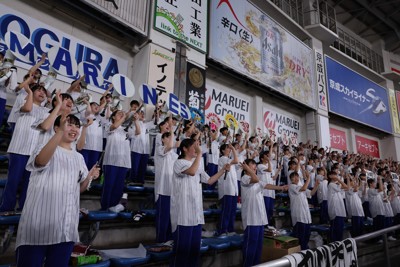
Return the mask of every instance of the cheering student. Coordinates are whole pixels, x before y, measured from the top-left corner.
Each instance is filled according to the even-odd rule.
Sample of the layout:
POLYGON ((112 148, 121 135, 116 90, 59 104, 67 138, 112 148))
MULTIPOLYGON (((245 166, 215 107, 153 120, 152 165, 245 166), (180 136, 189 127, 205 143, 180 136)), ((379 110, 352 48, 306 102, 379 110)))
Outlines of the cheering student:
POLYGON ((319 181, 319 184, 317 192, 318 202, 320 206, 320 218, 319 223, 322 224, 326 224, 329 222, 328 205, 328 181, 325 168, 321 167, 320 166, 317 170, 316 181, 319 181))
POLYGON ((289 188, 290 205, 292 224, 294 229, 293 231, 293 235, 298 238, 302 250, 308 249, 308 245, 310 234, 310 228, 312 221, 311 215, 307 198, 311 198, 316 192, 318 188, 319 181, 317 180, 313 189, 309 191, 308 187, 311 179, 308 172, 304 170, 304 165, 302 165, 303 171, 306 177, 306 182, 302 185, 298 184, 300 179, 297 172, 292 172, 289 177, 291 181, 289 188))
POLYGON ((346 192, 346 207, 348 216, 351 217, 352 224, 352 228, 351 233, 352 237, 356 237, 361 235, 363 230, 363 225, 364 213, 361 200, 359 188, 360 188, 358 181, 354 178, 352 179, 351 175, 347 174, 347 185, 349 189, 346 192))
POLYGON ((145 122, 144 111, 140 110, 135 114, 138 114, 138 119, 133 128, 134 130, 138 129, 139 134, 135 134, 131 141, 130 147, 131 153, 131 170, 130 177, 131 181, 138 184, 143 185, 148 161, 149 157, 150 151, 149 130, 155 127, 154 121, 145 122))
POLYGON ((330 242, 338 241, 342 241, 343 237, 344 220, 346 217, 346 212, 342 195, 343 190, 347 190, 347 186, 344 182, 340 180, 336 171, 330 171, 328 174, 328 212, 331 224, 330 227, 330 242))
POLYGON ((124 183, 127 173, 131 166, 129 141, 126 133, 121 125, 125 121, 126 115, 123 111, 115 110, 110 117, 111 124, 107 132, 108 136, 104 156, 103 163, 104 179, 103 190, 101 198, 101 208, 105 210, 118 204, 123 193, 124 183))
POLYGON ((41 120, 48 111, 48 109, 40 105, 46 98, 46 89, 42 86, 38 84, 34 84, 31 89, 29 85, 33 79, 31 75, 27 80, 24 81, 22 86, 24 87, 27 93, 27 97, 25 102, 19 108, 21 114, 17 121, 13 135, 7 152, 9 153, 9 169, 7 182, 3 194, 0 208, 0 212, 11 211, 15 210, 17 192, 19 191, 19 209, 22 210, 25 200, 27 187, 28 187, 30 172, 24 169, 30 156, 36 147, 38 141, 39 131, 35 130, 32 126, 37 120, 41 120))
MULTIPOLYGON (((277 177, 278 172, 279 174, 279 168, 278 170, 276 174, 277 175, 271 176, 273 175, 272 164, 269 157, 270 153, 271 152, 264 151, 260 153, 260 162, 257 166, 257 174, 260 178, 260 180, 268 184, 274 185, 277 177)), ((275 190, 264 189, 263 191, 264 205, 265 203, 266 212, 269 224, 271 224, 272 221, 273 211, 275 200, 275 190)))
POLYGON ((40 66, 44 63, 46 58, 45 53, 38 62, 33 66, 31 68, 28 72, 24 77, 22 83, 14 88, 9 88, 12 90, 17 94, 16 99, 8 117, 7 123, 9 124, 13 131, 14 131, 15 125, 19 116, 20 116, 19 109, 24 103, 27 97, 27 95, 26 90, 23 90, 24 86, 24 82, 29 78, 30 78, 30 83, 34 84, 35 83, 39 83, 39 79, 41 75, 40 66))
POLYGON ((184 139, 180 145, 180 153, 179 157, 175 162, 173 168, 174 173, 172 185, 171 200, 171 223, 174 240, 174 246, 173 250, 174 254, 170 266, 198 266, 199 262, 201 239, 202 224, 204 224, 203 204, 201 182, 211 184, 216 182, 226 171, 230 169, 228 164, 224 168, 220 170, 214 175, 210 177, 203 169, 201 149, 198 142, 193 139, 184 139))
POLYGON ((218 190, 219 200, 221 201, 222 205, 220 221, 218 227, 218 235, 232 233, 234 232, 234 224, 236 216, 237 203, 238 197, 238 188, 235 165, 239 163, 237 155, 235 148, 231 145, 226 144, 222 144, 220 148, 221 157, 218 162, 218 166, 219 170, 223 169, 228 163, 230 170, 225 172, 224 178, 218 180, 218 190), (230 158, 231 153, 233 155, 233 159, 230 158))
POLYGON ((175 138, 171 127, 170 132, 164 132, 161 137, 162 145, 157 147, 155 153, 155 157, 157 157, 157 162, 155 158, 155 164, 159 170, 155 176, 155 190, 156 212, 156 242, 165 242, 172 239, 171 224, 170 215, 171 189, 173 182, 173 169, 172 167, 178 157, 174 150, 175 146, 175 138))
POLYGON ((79 241, 78 231, 79 215, 79 194, 88 188, 92 179, 97 179, 100 169, 95 165, 89 172, 81 155, 72 148, 72 144, 79 134, 80 123, 78 118, 72 115, 57 117, 54 125, 55 135, 42 147, 35 151, 28 161, 27 170, 31 171, 31 178, 28 189, 26 206, 24 206, 18 228, 16 244, 17 267, 31 267, 54 266, 67 267, 74 243, 79 241))
POLYGON ((260 261, 262 249, 264 232, 264 225, 268 224, 268 222, 262 192, 264 189, 275 190, 287 190, 288 186, 279 186, 263 183, 256 174, 257 165, 255 161, 251 159, 247 159, 241 165, 243 169, 243 175, 241 179, 242 220, 244 232, 244 238, 242 250, 243 252, 243 266, 252 266, 258 264, 260 261))

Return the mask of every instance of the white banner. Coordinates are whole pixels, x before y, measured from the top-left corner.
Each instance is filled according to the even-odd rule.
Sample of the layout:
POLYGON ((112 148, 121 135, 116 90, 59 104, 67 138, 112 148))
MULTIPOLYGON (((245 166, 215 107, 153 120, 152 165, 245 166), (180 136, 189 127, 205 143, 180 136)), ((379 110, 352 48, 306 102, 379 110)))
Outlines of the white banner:
POLYGON ((262 83, 285 95, 311 107, 315 107, 315 102, 313 64, 313 54, 312 50, 286 30, 250 3, 242 0, 232 0, 228 1, 211 1, 210 32, 210 57, 242 74, 262 83))
MULTIPOLYGON (((85 81, 89 84, 89 89, 95 91, 102 93, 108 86, 113 75, 118 73, 127 74, 128 66, 128 62, 125 58, 118 57, 89 43, 76 38, 29 16, 12 9, 4 5, 0 4, 0 51, 4 51, 8 49, 4 42, 4 39, 7 32, 12 31, 20 33, 30 40, 31 45, 24 47, 18 47, 19 41, 18 39, 11 40, 16 44, 16 49, 19 49, 19 54, 23 55, 27 55, 36 51, 39 58, 42 53, 46 53, 54 46, 58 46, 62 48, 64 52, 57 62, 60 68, 71 69, 74 64, 72 61, 78 63, 85 62, 84 70, 86 75, 85 81), (97 84, 99 74, 104 77, 104 82, 101 86, 97 84)), ((73 76, 67 77, 58 75, 57 79, 69 83, 78 77, 78 73, 73 76)), ((32 65, 16 60, 15 65, 22 68, 29 69, 32 65)), ((44 65, 40 68, 46 72, 49 68, 49 63, 47 59, 44 65)))
POLYGON ((210 122, 206 119, 212 114, 216 114, 222 122, 224 120, 226 114, 231 114, 239 121, 243 120, 250 123, 250 104, 249 100, 243 99, 244 98, 225 92, 207 84, 206 93, 206 98, 205 113, 206 123, 210 122))
POLYGON ((183 42, 205 53, 207 50, 207 14, 208 0, 157 0, 156 3, 154 28, 183 42))
POLYGON ((165 49, 151 43, 150 48, 149 75, 148 76, 148 84, 155 88, 158 92, 159 96, 159 102, 166 101, 168 100, 169 93, 174 93, 174 84, 175 62, 175 54, 165 49))
POLYGON ((322 51, 318 49, 315 49, 315 56, 316 72, 316 76, 318 95, 318 103, 319 108, 327 111, 328 110, 327 99, 327 90, 325 78, 325 68, 323 56, 322 51))
POLYGON ((284 133, 289 138, 294 135, 297 139, 299 143, 301 139, 301 118, 295 115, 288 116, 277 112, 271 108, 263 107, 263 129, 264 133, 270 134, 271 129, 275 133, 276 137, 283 137, 284 133))

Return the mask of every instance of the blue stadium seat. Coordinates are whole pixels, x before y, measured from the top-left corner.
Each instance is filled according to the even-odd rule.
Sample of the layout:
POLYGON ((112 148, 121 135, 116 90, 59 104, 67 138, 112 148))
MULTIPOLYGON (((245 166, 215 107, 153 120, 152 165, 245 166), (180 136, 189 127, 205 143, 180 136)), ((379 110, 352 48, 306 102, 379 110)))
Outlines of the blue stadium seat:
POLYGON ((7 183, 7 179, 0 179, 0 187, 5 187, 6 183, 7 183))
POLYGON ((10 216, 0 216, 0 225, 13 225, 18 224, 20 219, 21 215, 12 215, 10 216))
POLYGON ((89 213, 87 217, 85 217, 89 220, 94 221, 98 221, 111 220, 117 218, 118 214, 119 213, 116 213, 108 211, 89 211, 89 213))
POLYGON ((206 238, 202 240, 205 245, 208 245, 210 250, 221 250, 229 248, 231 246, 231 242, 227 239, 221 238, 206 238))
POLYGON ((112 267, 127 267, 134 266, 147 263, 150 259, 150 255, 148 255, 144 258, 114 258, 110 259, 112 267))
POLYGON ((9 158, 8 155, 0 155, 0 163, 3 163, 8 162, 9 158))
POLYGON ((214 196, 218 196, 218 190, 208 189, 203 189, 205 190, 201 190, 203 191, 203 195, 206 196, 211 196, 209 197, 214 196))
POLYGON ((202 242, 205 240, 203 238, 201 242, 200 253, 205 253, 209 248, 209 247, 206 243, 202 242))
MULTIPOLYGON (((165 261, 169 259, 172 255, 173 251, 171 246, 171 250, 167 251, 163 251, 159 252, 150 251, 148 250, 147 252, 150 256, 151 260, 158 261, 165 261)), ((156 244, 158 245, 154 245, 146 246, 146 249, 158 247, 163 245, 161 244, 156 244)))
POLYGON ((221 214, 222 210, 220 209, 208 209, 211 210, 212 214, 219 215, 217 214, 221 214))
POLYGON ((118 218, 125 219, 132 219, 133 216, 131 212, 127 212, 123 211, 118 213, 118 218))
POLYGON ((140 211, 144 212, 146 215, 146 216, 153 217, 155 217, 156 213, 156 210, 154 209, 145 209, 140 211))
POLYGON ((105 260, 107 261, 103 261, 95 264, 83 265, 85 267, 109 267, 111 263, 109 260, 105 260))
POLYGON ((276 193, 275 197, 276 196, 277 197, 286 198, 290 197, 288 195, 288 193, 287 193, 279 192, 281 193, 276 193))
POLYGON ((212 210, 208 209, 209 210, 203 210, 203 212, 204 216, 208 216, 212 215, 212 210))
POLYGON ((131 192, 144 192, 145 190, 146 189, 142 186, 136 186, 130 185, 126 185, 125 188, 126 191, 131 192))
POLYGON ((331 230, 330 229, 329 225, 311 225, 310 228, 311 231, 316 231, 320 233, 327 233, 331 230))

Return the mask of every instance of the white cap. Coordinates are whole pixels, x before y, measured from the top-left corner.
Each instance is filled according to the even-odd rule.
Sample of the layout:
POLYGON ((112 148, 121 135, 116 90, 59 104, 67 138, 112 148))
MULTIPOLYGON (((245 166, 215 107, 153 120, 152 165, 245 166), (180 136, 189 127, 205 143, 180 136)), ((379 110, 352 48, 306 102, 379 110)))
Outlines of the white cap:
POLYGON ((122 199, 123 197, 123 199, 127 199, 128 195, 127 193, 123 193, 122 199))

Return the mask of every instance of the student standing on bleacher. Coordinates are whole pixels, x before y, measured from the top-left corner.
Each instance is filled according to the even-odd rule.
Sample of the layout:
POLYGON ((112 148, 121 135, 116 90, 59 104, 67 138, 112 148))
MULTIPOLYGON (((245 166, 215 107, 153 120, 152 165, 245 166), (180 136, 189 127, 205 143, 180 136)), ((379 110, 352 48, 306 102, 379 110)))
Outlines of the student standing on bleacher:
POLYGON ((0 208, 0 212, 9 211, 14 211, 16 203, 17 192, 19 191, 19 210, 22 210, 25 201, 27 188, 28 188, 30 172, 24 169, 30 156, 36 147, 38 141, 39 131, 35 130, 32 126, 37 120, 41 120, 48 112, 47 108, 41 106, 41 103, 47 98, 46 93, 46 89, 37 83, 30 87, 33 77, 31 76, 21 84, 28 94, 25 101, 19 108, 20 116, 17 121, 13 135, 7 152, 9 153, 9 168, 7 181, 2 198, 2 202, 0 208))
POLYGON ((199 262, 202 226, 204 222, 202 191, 201 183, 214 184, 225 172, 225 170, 229 170, 229 165, 226 166, 211 177, 204 171, 204 167, 202 163, 202 152, 198 142, 192 139, 184 139, 180 145, 180 153, 179 157, 175 162, 173 167, 174 171, 173 184, 171 198, 171 220, 172 230, 174 238, 173 257, 169 266, 198 266, 199 262))
MULTIPOLYGON (((155 180, 154 184, 155 188, 156 214, 156 241, 161 243, 172 239, 170 212, 171 196, 173 180, 173 166, 178 156, 175 152, 174 148, 176 147, 175 142, 175 137, 173 133, 173 127, 169 125, 168 121, 165 121, 159 124, 163 132, 161 139, 162 144, 156 147, 154 161, 156 171, 155 172, 155 180)), ((170 122, 172 125, 172 117, 170 122)))
POLYGON ((328 224, 329 222, 328 205, 327 200, 328 202, 328 182, 326 174, 326 169, 322 167, 318 167, 317 170, 316 180, 318 180, 319 184, 317 192, 318 202, 320 206, 320 219, 319 224, 328 224))
POLYGON ((218 225, 218 235, 232 233, 234 232, 234 223, 236 218, 236 214, 238 195, 238 185, 237 181, 235 165, 239 163, 236 151, 231 144, 221 144, 220 149, 221 157, 219 158, 218 165, 219 170, 223 169, 227 164, 230 166, 230 170, 225 172, 224 178, 218 180, 218 193, 219 199, 222 205, 221 212, 220 221, 218 225))
POLYGON ((365 188, 360 192, 359 189, 360 188, 359 181, 355 178, 351 177, 351 175, 347 173, 347 184, 349 189, 346 193, 346 205, 348 216, 351 217, 352 225, 352 229, 351 233, 352 237, 356 237, 361 235, 363 231, 363 225, 364 213, 361 200, 360 194, 365 194, 365 188))
POLYGON ((264 229, 264 225, 268 224, 265 206, 262 193, 264 189, 277 190, 287 190, 288 186, 279 186, 268 184, 260 180, 256 173, 257 167, 256 162, 252 159, 247 159, 241 165, 243 169, 243 175, 241 178, 241 194, 242 208, 241 210, 244 233, 244 237, 242 249, 243 253, 243 267, 252 266, 257 264, 260 262, 263 243, 264 229))
POLYGON ((346 212, 344 203, 342 195, 343 190, 347 190, 347 185, 340 180, 336 171, 330 171, 328 174, 328 210, 330 221, 330 241, 332 242, 337 241, 341 241, 343 238, 344 225, 344 221, 346 217, 346 212))
POLYGON ((308 249, 308 244, 310 236, 310 228, 312 221, 311 215, 307 198, 311 198, 316 192, 318 188, 319 181, 317 180, 313 189, 309 191, 308 187, 311 179, 308 173, 303 166, 303 171, 306 177, 306 182, 302 185, 299 184, 299 175, 295 172, 291 173, 289 177, 291 181, 288 192, 289 192, 291 217, 293 228, 293 235, 298 238, 302 250, 308 249))
MULTIPOLYGON (((139 130, 139 134, 135 134, 131 141, 130 145, 131 153, 131 169, 130 178, 132 182, 144 186, 144 180, 148 162, 150 151, 149 130, 155 127, 154 121, 145 122, 145 119, 143 110, 139 110, 137 113, 139 117, 133 128, 134 128, 136 132, 136 128, 140 128, 139 130)), ((137 100, 136 102, 132 101, 132 105, 137 105, 136 109, 140 106, 139 102, 137 100)), ((157 112, 154 116, 158 116, 157 112)))
POLYGON ((124 183, 128 171, 131 167, 130 150, 129 141, 127 137, 127 133, 121 125, 125 121, 126 115, 123 111, 116 110, 110 115, 111 124, 107 132, 108 136, 104 156, 103 163, 104 179, 103 190, 101 198, 101 207, 103 211, 118 204, 123 193, 124 183))
POLYGON ((78 118, 72 115, 58 117, 54 125, 55 133, 48 143, 38 148, 29 159, 27 169, 32 172, 31 179, 28 190, 27 201, 22 213, 18 228, 16 244, 16 251, 17 267, 42 267, 45 261, 45 267, 67 267, 74 243, 79 241, 78 229, 79 217, 79 199, 80 193, 87 189, 92 179, 96 179, 99 174, 99 170, 95 165, 89 173, 82 156, 72 146, 79 134, 80 123, 78 118))

